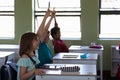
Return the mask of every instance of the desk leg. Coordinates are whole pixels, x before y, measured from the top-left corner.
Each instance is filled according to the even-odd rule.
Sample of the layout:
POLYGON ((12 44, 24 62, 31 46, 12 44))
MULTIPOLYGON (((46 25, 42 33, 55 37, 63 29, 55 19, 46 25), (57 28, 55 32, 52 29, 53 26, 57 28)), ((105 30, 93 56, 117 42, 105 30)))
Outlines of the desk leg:
POLYGON ((100 52, 100 79, 103 80, 103 54, 104 53, 100 52))

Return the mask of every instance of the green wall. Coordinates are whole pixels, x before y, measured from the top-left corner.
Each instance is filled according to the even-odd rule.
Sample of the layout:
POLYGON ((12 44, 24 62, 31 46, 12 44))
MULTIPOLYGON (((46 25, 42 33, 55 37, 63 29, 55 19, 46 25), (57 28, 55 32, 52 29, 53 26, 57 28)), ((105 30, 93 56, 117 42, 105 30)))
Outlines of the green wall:
MULTIPOLYGON (((98 17, 99 19, 99 12, 98 7, 99 9, 99 5, 98 1, 100 0, 81 0, 82 6, 80 7, 82 7, 81 24, 82 24, 81 26, 82 36, 81 40, 65 40, 65 41, 69 48, 70 45, 88 45, 92 42, 96 42, 103 45, 104 46, 103 61, 103 69, 106 70, 110 70, 111 68, 111 50, 110 46, 112 45, 116 45, 118 44, 118 40, 107 40, 99 39, 98 36, 99 21, 98 17)), ((0 44, 17 44, 19 43, 20 35, 27 31, 32 31, 34 21, 33 10, 32 2, 34 1, 31 0, 15 0, 15 39, 13 40, 0 40, 0 44)), ((53 50, 52 45, 50 40, 49 45, 49 46, 52 52, 53 52, 53 50)))

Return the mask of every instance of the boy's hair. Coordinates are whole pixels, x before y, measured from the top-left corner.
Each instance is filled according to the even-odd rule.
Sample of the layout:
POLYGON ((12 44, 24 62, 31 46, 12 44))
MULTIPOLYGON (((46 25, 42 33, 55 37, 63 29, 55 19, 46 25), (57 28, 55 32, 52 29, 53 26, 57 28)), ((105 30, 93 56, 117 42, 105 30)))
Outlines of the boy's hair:
POLYGON ((53 38, 53 35, 57 34, 57 32, 61 29, 58 27, 53 27, 51 30, 51 35, 53 38))
POLYGON ((36 39, 37 39, 37 34, 36 34, 32 32, 28 32, 26 33, 25 33, 21 36, 20 45, 19 53, 21 57, 22 55, 27 53, 27 51, 32 49, 33 47, 33 40, 36 39))

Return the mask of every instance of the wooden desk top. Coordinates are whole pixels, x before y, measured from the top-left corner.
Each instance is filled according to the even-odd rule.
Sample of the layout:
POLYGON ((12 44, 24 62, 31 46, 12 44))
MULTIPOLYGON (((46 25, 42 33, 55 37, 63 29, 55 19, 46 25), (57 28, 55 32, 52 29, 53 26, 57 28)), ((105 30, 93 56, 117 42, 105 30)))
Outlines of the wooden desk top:
POLYGON ((97 75, 96 70, 96 65, 92 64, 45 64, 45 65, 50 67, 50 69, 45 69, 45 75, 68 75, 71 76, 69 75, 74 76, 96 76, 97 75), (70 67, 71 66, 79 66, 80 67, 80 71, 78 72, 61 72, 61 70, 57 68, 64 67, 70 67), (53 68, 54 68, 54 69, 53 70, 53 68))
POLYGON ((79 59, 83 60, 81 59, 88 60, 97 60, 98 58, 98 54, 97 53, 93 54, 85 53, 59 53, 53 57, 53 60, 58 59, 56 60, 60 59, 64 60, 62 59, 71 59, 69 60, 74 59, 75 60, 79 59), (85 55, 86 57, 85 58, 81 57, 85 55))
POLYGON ((0 58, 2 58, 10 55, 14 53, 15 52, 12 52, 0 51, 0 58))
POLYGON ((75 45, 71 45, 69 48, 69 50, 87 50, 85 51, 90 50, 88 51, 92 50, 90 51, 95 50, 95 51, 98 50, 103 50, 103 45, 102 48, 89 48, 89 46, 85 46, 75 45))

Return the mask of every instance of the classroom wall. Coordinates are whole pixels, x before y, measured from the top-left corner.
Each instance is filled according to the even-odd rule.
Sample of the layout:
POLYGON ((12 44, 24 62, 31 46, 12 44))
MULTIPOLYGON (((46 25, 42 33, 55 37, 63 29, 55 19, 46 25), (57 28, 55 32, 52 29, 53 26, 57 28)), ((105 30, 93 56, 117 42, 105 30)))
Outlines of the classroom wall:
MULTIPOLYGON (((82 24, 81 26, 82 36, 81 40, 64 40, 65 42, 68 46, 69 47, 71 45, 88 45, 92 42, 96 42, 103 45, 104 46, 103 61, 103 69, 106 70, 110 70, 111 66, 111 50, 110 46, 113 45, 117 45, 119 40, 111 40, 99 39, 98 36, 99 20, 99 10, 98 12, 99 5, 98 7, 99 3, 98 4, 99 0, 81 0, 82 6, 81 5, 82 9, 81 24, 82 24)), ((21 34, 22 34, 27 31, 32 31, 32 29, 34 25, 34 20, 33 16, 34 18, 33 8, 32 4, 33 0, 15 0, 15 30, 16 30, 15 32, 16 36, 15 34, 15 39, 11 40, 0 40, 0 44, 18 44, 19 42, 19 41, 21 34)), ((51 40, 48 45, 50 48, 53 53, 53 49, 52 47, 51 40)))

